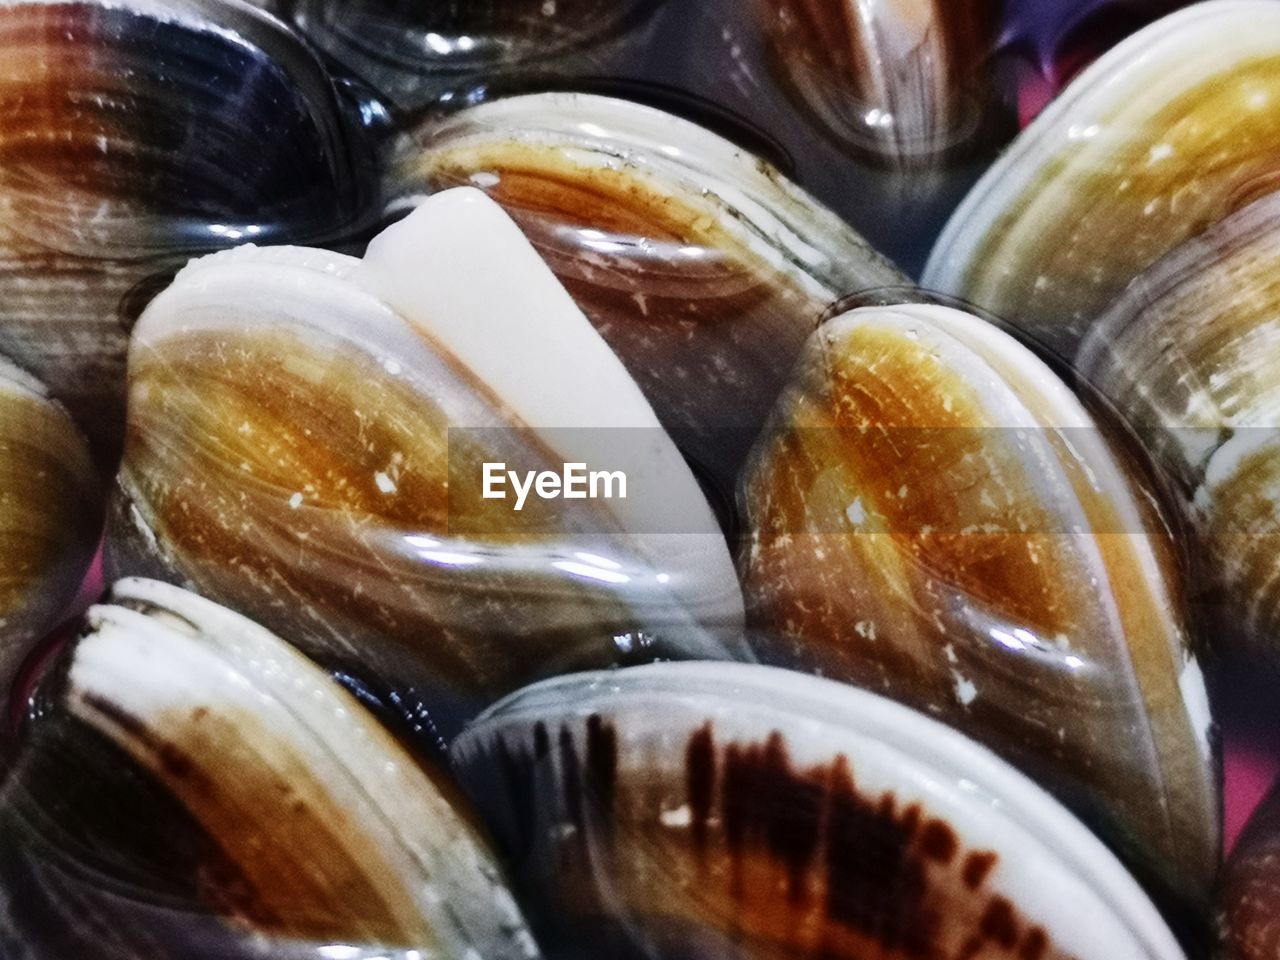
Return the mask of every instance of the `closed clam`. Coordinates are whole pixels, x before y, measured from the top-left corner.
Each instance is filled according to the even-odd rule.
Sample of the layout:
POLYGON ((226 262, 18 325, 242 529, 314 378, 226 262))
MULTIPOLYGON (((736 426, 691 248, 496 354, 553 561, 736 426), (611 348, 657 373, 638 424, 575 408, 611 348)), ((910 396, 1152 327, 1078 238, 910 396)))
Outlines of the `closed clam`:
POLYGON ((957 726, 1014 762, 1075 809, 1164 893, 1203 903, 1215 869, 1218 846, 1218 803, 1205 688, 1189 639, 1173 545, 1148 489, 1109 432, 1046 365, 996 326, 948 307, 904 305, 857 309, 831 320, 815 334, 743 478, 739 497, 749 536, 741 560, 752 643, 762 660, 842 679, 897 699, 957 726))
POLYGON ((118 451, 123 415, 123 377, 132 290, 156 272, 171 271, 192 254, 251 240, 331 236, 348 225, 368 177, 355 169, 333 86, 313 53, 278 22, 245 4, 208 0, 40 0, 8 0, 0 9, 0 230, 0 349, 42 380, 85 426, 104 460, 118 451))
POLYGON ((1223 635, 1249 641, 1273 653, 1280 614, 1276 547, 1280 538, 1280 346, 1280 196, 1270 194, 1179 247, 1137 278, 1096 321, 1077 358, 1077 366, 1131 421, 1178 489, 1202 545, 1209 579, 1233 611, 1223 635))
POLYGON ((869 693, 823 679, 752 665, 665 664, 557 679, 536 685, 495 706, 456 742, 454 754, 460 776, 511 858, 515 885, 529 897, 531 922, 564 955, 690 960, 813 956, 885 960, 932 957, 1140 960, 1183 956, 1152 905, 1120 865, 1066 810, 995 756, 934 720, 869 693))
POLYGON ((1081 74, 1025 131, 973 189, 936 243, 922 285, 961 297, 1019 325, 1067 358, 1072 356, 1090 324, 1137 274, 1182 242, 1269 190, 1276 180, 1277 157, 1273 147, 1280 130, 1280 8, 1266 0, 1213 0, 1167 16, 1122 42, 1081 74))
POLYGON ((91 461, 87 441, 60 405, 49 398, 46 388, 8 362, 0 359, 0 718, 17 670, 26 656, 65 613, 85 573, 101 532, 105 491, 91 461))
POLYGON ((768 36, 773 67, 795 98, 845 145, 895 167, 924 169, 958 154, 990 128, 995 102, 990 65, 998 27, 998 5, 987 0, 872 0, 755 0, 756 11, 768 36))
POLYGON ((348 944, 342 956, 440 956, 530 960, 539 954, 484 838, 442 771, 421 766, 325 673, 279 638, 242 617, 174 586, 128 579, 114 586, 109 602, 88 611, 82 636, 36 696, 18 758, 0 803, 0 945, 13 960, 69 957, 329 957, 325 944, 348 944))
POLYGON ((297 0, 290 12, 296 25, 319 47, 400 106, 420 106, 475 86, 480 89, 519 70, 553 70, 575 61, 582 67, 596 63, 600 46, 649 16, 662 0, 482 0, 463 3, 419 3, 412 0, 297 0))
POLYGON ((112 568, 175 579, 284 633, 315 656, 409 699, 426 695, 464 712, 539 675, 636 656, 740 656, 741 595, 724 538, 699 486, 634 383, 508 217, 478 190, 460 189, 437 195, 374 240, 363 260, 304 248, 239 249, 194 262, 149 306, 135 329, 130 355, 128 428, 111 555, 112 568), (556 474, 569 462, 624 475, 627 491, 575 499, 490 499, 485 464, 556 474))
POLYGON ((684 451, 727 489, 784 382, 791 364, 828 304, 847 294, 910 283, 844 223, 767 164, 708 130, 659 110, 611 98, 579 94, 538 94, 495 101, 422 126, 401 150, 395 192, 411 195, 467 184, 482 188, 516 220, 626 367, 684 451))

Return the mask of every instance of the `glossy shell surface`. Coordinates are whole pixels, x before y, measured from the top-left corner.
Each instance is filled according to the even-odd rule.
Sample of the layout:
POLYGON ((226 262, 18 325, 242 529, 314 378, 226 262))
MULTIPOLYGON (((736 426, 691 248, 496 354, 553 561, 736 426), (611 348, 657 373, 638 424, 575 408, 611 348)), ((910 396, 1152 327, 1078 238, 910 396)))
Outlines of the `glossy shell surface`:
POLYGON ((827 322, 811 341, 743 479, 740 495, 749 538, 740 557, 752 643, 762 660, 853 682, 941 717, 1005 755, 1070 804, 1149 874, 1180 895, 1204 901, 1218 853, 1218 809, 1205 684, 1193 653, 1173 545, 1147 490, 1114 439, 1046 365, 997 327, 949 307, 906 305, 857 309, 827 322))
POLYGON ((722 486, 728 489, 801 347, 831 301, 869 289, 910 286, 910 282, 839 219, 762 160, 709 131, 663 111, 610 98, 580 94, 537 94, 492 102, 420 127, 399 155, 397 193, 411 195, 467 184, 484 190, 513 217, 635 379, 684 452, 722 486))
POLYGON ((114 568, 179 579, 301 641, 315 656, 405 694, 431 686, 440 697, 489 698, 574 664, 601 666, 634 655, 721 656, 740 648, 741 597, 727 547, 701 489, 630 377, 505 214, 477 190, 440 193, 374 241, 364 261, 297 248, 234 250, 193 264, 147 309, 135 334, 131 353, 129 428, 112 549, 114 568), (529 501, 523 510, 482 496, 482 463, 552 471, 571 461, 608 464, 626 474, 632 488, 627 498, 529 501))
POLYGON ((354 168, 333 85, 312 52, 282 25, 247 5, 206 0, 57 1, 0 3, 0 112, 6 119, 0 126, 0 348, 41 379, 86 427, 105 458, 117 451, 121 432, 125 349, 135 288, 157 273, 171 271, 193 254, 249 240, 331 236, 346 228, 356 204, 367 202, 366 175, 354 168))
POLYGON ((87 440, 62 408, 37 381, 0 358, 0 718, 19 668, 26 657, 67 612, 101 535, 105 488, 91 461, 87 440))
POLYGON ((3 794, 1 943, 11 957, 91 955, 101 957, 212 955, 219 948, 243 957, 266 947, 270 956, 322 956, 325 943, 526 960, 539 956, 489 849, 440 771, 422 767, 337 683, 276 636, 223 608, 167 584, 136 579, 116 584, 109 604, 90 609, 83 635, 37 697, 17 762, 3 794), (112 930, 110 937, 94 940, 99 924, 112 930))
POLYGON ((1092 322, 1131 279, 1179 243, 1271 189, 1275 182, 1276 97, 1280 95, 1280 8, 1264 0, 1214 0, 1165 17, 1124 41, 1082 73, 989 169, 951 219, 933 251, 922 282, 928 288, 959 296, 1017 325, 1069 359, 1092 322))
POLYGON ((520 887, 546 909, 547 943, 566 937, 618 957, 771 958, 802 956, 895 960, 920 957, 1179 958, 1180 951, 1152 907, 1118 863, 1067 812, 1027 780, 961 735, 888 700, 833 682, 755 665, 669 664, 557 679, 522 692, 495 707, 458 741, 455 753, 460 775, 511 854, 520 887))

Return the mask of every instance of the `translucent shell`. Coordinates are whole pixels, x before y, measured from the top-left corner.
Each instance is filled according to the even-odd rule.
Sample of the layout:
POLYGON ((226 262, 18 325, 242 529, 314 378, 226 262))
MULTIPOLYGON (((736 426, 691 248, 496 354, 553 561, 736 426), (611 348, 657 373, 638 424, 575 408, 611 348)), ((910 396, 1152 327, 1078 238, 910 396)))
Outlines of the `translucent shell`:
POLYGON ((117 453, 123 421, 123 379, 132 290, 155 273, 172 270, 194 252, 216 249, 244 240, 331 236, 349 224, 367 178, 355 170, 332 84, 314 54, 281 24, 248 6, 207 0, 121 0, 117 2, 48 0, 0 5, 0 247, 0 348, 41 379, 83 425, 105 459, 117 453))
POLYGON ((5 716, 4 708, 17 670, 28 653, 62 617, 80 585, 101 533, 106 490, 91 461, 87 442, 60 405, 50 399, 44 387, 8 362, 0 359, 0 718, 5 716))
POLYGON ((110 604, 90 609, 83 635, 39 700, 5 796, 2 909, 19 958, 83 955, 91 939, 95 957, 214 955, 257 955, 254 941, 279 944, 290 958, 335 942, 463 956, 529 960, 539 954, 485 842, 437 772, 421 768, 353 697, 281 639, 243 618, 180 589, 154 581, 128 580, 115 585, 110 604), (111 938, 93 939, 95 925, 110 922, 111 938))
POLYGON ((112 564, 180 580, 284 633, 319 658, 387 690, 469 710, 531 679, 579 664, 605 666, 629 655, 718 656, 740 649, 741 597, 726 544, 701 489, 632 380, 505 214, 477 190, 455 190, 437 196, 374 240, 364 260, 295 248, 233 251, 195 262, 146 310, 131 347, 128 432, 112 564), (482 464, 556 473, 570 461, 623 472, 632 486, 627 498, 531 499, 517 512, 511 500, 483 497, 482 464))
POLYGON ((1280 621, 1280 594, 1277 590, 1277 545, 1280 541, 1280 327, 1277 309, 1280 304, 1280 195, 1261 199, 1175 250, 1134 281, 1096 323, 1077 359, 1078 368, 1128 417, 1177 486, 1207 552, 1205 568, 1232 608, 1230 632, 1271 649, 1280 621))
POLYGON ((959 296, 1021 326, 1064 356, 1071 357, 1089 325, 1135 276, 1181 242, 1272 188, 1278 168, 1272 146, 1280 134, 1280 114, 1273 107, 1280 94, 1280 9, 1265 0, 1214 0, 1165 17, 1118 45, 1079 76, 988 171, 953 216, 934 249, 922 282, 925 287, 959 296))
POLYGON ((845 295, 885 286, 906 287, 910 282, 834 215, 762 161, 707 130, 658 110, 610 98, 576 94, 540 94, 495 101, 420 127, 400 152, 397 193, 412 195, 467 184, 483 189, 515 219, 637 382, 685 453, 728 489, 802 345, 829 304, 845 295))
POLYGON ((515 71, 547 69, 578 58, 587 64, 594 63, 599 45, 632 23, 645 19, 662 0, 470 0, 466 3, 420 3, 413 0, 297 0, 290 12, 296 24, 315 44, 401 106, 418 106, 471 84, 483 87, 515 71))
POLYGON ((1191 651, 1172 547, 1148 491, 1105 429, 1042 361, 997 328, 968 314, 936 305, 856 309, 825 324, 810 343, 743 479, 739 494, 750 538, 740 559, 752 641, 761 659, 856 683, 936 715, 994 748, 1067 802, 1163 888, 1194 899, 1205 898, 1218 853, 1218 807, 1205 686, 1191 651))
POLYGON ((907 960, 920 957, 1175 960, 1181 952, 1151 905, 1121 866, 1066 810, 996 757, 942 724, 877 696, 831 681, 750 665, 665 664, 558 679, 532 687, 497 705, 456 742, 455 757, 461 778, 512 858, 518 887, 529 896, 548 949, 568 947, 568 955, 693 960, 821 956, 841 960, 907 960))

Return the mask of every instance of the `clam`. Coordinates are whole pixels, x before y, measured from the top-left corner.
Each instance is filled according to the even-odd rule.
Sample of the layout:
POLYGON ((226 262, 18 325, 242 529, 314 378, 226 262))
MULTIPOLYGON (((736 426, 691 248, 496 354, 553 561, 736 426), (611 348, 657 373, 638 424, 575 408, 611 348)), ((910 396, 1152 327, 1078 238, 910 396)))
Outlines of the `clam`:
POLYGON ((515 219, 643 390, 661 420, 689 456, 728 490, 803 344, 830 303, 847 294, 910 283, 844 223, 767 164, 707 130, 659 110, 611 98, 581 94, 536 94, 491 102, 421 126, 400 152, 397 193, 411 197, 466 183, 484 190, 515 219))
POLYGON ((481 192, 464 188, 439 194, 373 240, 364 260, 303 248, 242 248, 195 261, 143 313, 131 343, 127 440, 113 530, 112 569, 179 581, 278 630, 320 660, 400 695, 432 689, 437 708, 463 711, 573 664, 601 666, 629 657, 741 655, 741 595, 723 534, 697 482, 630 377, 510 219, 481 192), (626 488, 581 490, 576 498, 517 498, 504 474, 560 473, 567 464, 621 476, 626 488))
POLYGON ((307 37, 346 68, 402 106, 420 106, 475 85, 482 89, 519 69, 553 69, 578 60, 594 63, 601 45, 645 19, 660 5, 661 0, 482 0, 464 3, 419 3, 412 0, 297 0, 291 11, 294 22, 307 37))
POLYGON ((936 164, 970 146, 990 124, 994 98, 990 59, 996 43, 999 5, 988 0, 780 0, 754 0, 768 38, 772 64, 790 93, 845 145, 897 168, 921 168, 936 164))
POLYGON ((530 915, 548 945, 566 945, 569 956, 672 958, 919 958, 1132 960, 1183 956, 1152 904, 1114 858, 1066 810, 1006 764, 962 735, 891 701, 835 682, 760 666, 682 663, 560 678, 531 687, 496 705, 456 742, 458 774, 512 859, 517 887, 530 896, 530 915))
POLYGON ((1136 275, 1179 244, 1267 191, 1274 183, 1278 167, 1273 145, 1280 134, 1280 113, 1273 107, 1280 94, 1280 8, 1266 0, 1213 0, 1164 17, 1115 47, 1085 71, 1025 131, 973 189, 939 238, 924 274, 923 286, 963 298, 1016 323, 1065 357, 1071 357, 1090 324, 1136 275))
POLYGON ((85 573, 101 532, 105 492, 92 464, 86 440, 62 407, 49 398, 46 388, 12 364, 0 358, 0 717, 16 674, 25 657, 66 612, 85 573))
POLYGON ((814 335, 743 477, 739 499, 750 536, 740 561, 753 644, 761 659, 847 681, 908 703, 967 732, 1031 774, 1089 821, 1154 885, 1175 899, 1204 900, 1217 863, 1219 810, 1204 682, 1190 645, 1173 544, 1148 488, 1108 430, 1037 357, 995 325, 944 306, 904 305, 856 309, 830 321, 814 335))
POLYGON ((279 22, 245 4, 208 0, 43 0, 0 5, 0 185, 0 349, 41 379, 85 426, 104 460, 117 452, 123 420, 124 359, 135 288, 156 273, 171 271, 194 252, 216 249, 244 240, 331 235, 351 220, 365 177, 355 170, 334 89, 316 56, 279 22))
POLYGON ((1224 955, 1228 960, 1273 960, 1280 955, 1280 926, 1276 923, 1280 914, 1280 791, 1274 790, 1254 815, 1240 838, 1225 867, 1221 895, 1226 944, 1224 955))
POLYGON ((1280 540, 1280 347, 1280 195, 1273 194, 1255 202, 1172 252, 1137 278, 1096 321, 1077 358, 1077 368, 1130 419, 1178 490, 1203 547, 1210 578, 1232 608, 1230 633, 1273 650, 1280 616, 1276 546, 1280 540))
POLYGON ((419 765, 351 695, 279 637, 226 609, 171 585, 130 579, 116 584, 107 604, 90 609, 82 636, 38 697, 4 800, 0 892, 9 957, 331 957, 318 947, 349 943, 343 955, 416 949, 420 955, 530 960, 539 954, 485 839, 442 772, 419 765))

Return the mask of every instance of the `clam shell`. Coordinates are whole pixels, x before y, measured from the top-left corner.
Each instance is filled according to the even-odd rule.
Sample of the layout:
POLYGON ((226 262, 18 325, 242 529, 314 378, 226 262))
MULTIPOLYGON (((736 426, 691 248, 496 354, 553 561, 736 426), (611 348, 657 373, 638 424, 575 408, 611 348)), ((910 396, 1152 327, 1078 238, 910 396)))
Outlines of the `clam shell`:
POLYGON ((1071 357, 1091 322, 1136 275, 1179 244, 1274 186, 1277 165, 1272 145, 1280 134, 1280 115, 1273 107, 1280 90, 1280 9, 1265 0, 1214 0, 1165 17, 1118 45, 1080 75, 988 171, 953 216, 934 249, 921 284, 957 296, 1015 322, 1066 357, 1071 357))
POLYGON ((1137 278, 1098 320, 1080 350, 1076 365, 1130 420, 1176 485, 1207 551, 1206 570, 1232 606, 1233 633, 1271 647, 1280 619, 1275 545, 1280 534, 1280 434, 1280 321, 1275 310, 1280 301, 1280 195, 1273 194, 1252 204, 1176 249, 1137 278))
POLYGON ((355 171, 334 89, 315 55, 277 21, 244 4, 200 0, 45 0, 0 3, 0 223, 0 349, 41 379, 88 430, 103 460, 117 453, 123 421, 124 363, 132 290, 157 272, 171 271, 194 252, 229 246, 242 240, 332 235, 350 220, 365 178, 355 171))
POLYGON ((883 698, 829 681, 751 665, 666 664, 556 679, 523 691, 494 707, 457 741, 455 755, 461 778, 513 858, 518 884, 543 908, 548 945, 563 939, 593 955, 658 958, 913 957, 1036 958, 1177 958, 1183 955, 1153 907, 1111 855, 1055 801, 994 756, 951 729, 883 698))
POLYGON ((1205 689, 1189 640, 1172 545, 1148 492, 1105 430, 1049 368, 1007 334, 969 314, 937 305, 856 309, 825 324, 812 340, 743 478, 739 496, 751 538, 740 560, 753 645, 761 659, 856 683, 945 719, 1019 765, 1081 814, 1163 891, 1203 901, 1219 852, 1218 803, 1205 689))
POLYGON ((772 65, 793 96, 844 144, 898 168, 924 167, 956 154, 980 135, 993 104, 989 59, 996 43, 998 5, 986 0, 872 0, 754 0, 769 41, 772 65))
POLYGON ((422 106, 474 84, 482 88, 520 70, 554 70, 574 63, 585 69, 597 62, 602 44, 644 20, 661 4, 660 0, 471 0, 467 3, 425 4, 404 0, 297 0, 290 13, 298 28, 322 50, 402 107, 422 106))
POLYGON ((17 670, 26 656, 65 613, 85 573, 101 532, 106 491, 91 462, 86 440, 60 405, 52 400, 43 386, 7 361, 0 359, 0 718, 17 670))
POLYGON ((440 193, 373 241, 364 260, 297 248, 235 250, 194 262, 147 308, 131 345, 128 440, 121 475, 112 567, 180 580, 286 634, 318 658, 405 695, 428 688, 464 713, 532 679, 581 664, 600 666, 634 655, 741 656, 741 595, 723 536, 699 486, 635 385, 510 219, 478 190, 440 193), (481 462, 557 471, 572 461, 625 472, 632 487, 626 499, 529 500, 523 512, 481 496, 481 462))
POLYGON ((1274 790, 1251 819, 1226 865, 1222 883, 1221 899, 1226 937, 1225 957, 1229 960, 1271 960, 1280 954, 1280 927, 1276 924, 1280 911, 1280 793, 1274 790))
POLYGON ((483 189, 515 219, 643 390, 664 425, 712 477, 728 489, 803 343, 828 305, 842 296, 885 286, 910 287, 910 282, 834 215, 762 161, 705 129, 659 110, 614 99, 582 94, 537 94, 491 102, 421 126, 399 152, 397 193, 411 195, 467 184, 483 189))
MULTIPOLYGON (((256 936, 286 945, 340 943, 419 950, 460 957, 533 958, 539 954, 485 842, 438 772, 421 768, 348 693, 284 641, 248 620, 178 588, 152 581, 128 580, 114 586, 110 604, 92 608, 55 691, 48 692, 8 792, 6 897, 12 907, 47 897, 44 911, 10 911, 22 943, 17 957, 56 956, 60 937, 91 937, 96 926, 109 923, 113 934, 93 956, 185 956, 179 924, 149 926, 147 891, 110 879, 112 868, 144 859, 148 852, 129 845, 139 828, 151 832, 153 848, 172 842, 162 863, 172 881, 193 849, 207 857, 195 865, 196 904, 181 887, 161 893, 186 917, 212 912, 227 926, 219 943, 233 947, 256 936), (61 820, 91 793, 116 822, 99 812, 72 823, 61 820), (157 795, 182 812, 171 819, 148 820, 161 803, 157 795), (39 894, 11 886, 25 870, 39 883, 39 894), (106 750, 116 771, 105 776, 95 749, 106 750)), ((209 931, 198 919, 187 935, 209 931)), ((207 955, 212 943, 193 948, 207 955)))

